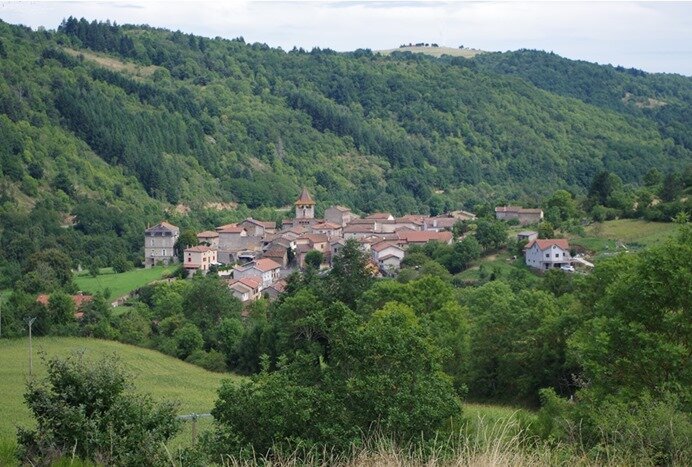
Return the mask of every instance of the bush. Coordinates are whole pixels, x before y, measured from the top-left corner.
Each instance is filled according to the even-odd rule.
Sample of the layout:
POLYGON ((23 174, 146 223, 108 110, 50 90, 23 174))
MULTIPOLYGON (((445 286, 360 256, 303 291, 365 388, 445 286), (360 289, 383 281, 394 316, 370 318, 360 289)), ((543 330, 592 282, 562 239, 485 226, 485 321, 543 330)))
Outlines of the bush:
POLYGON ((201 367, 207 370, 220 373, 226 372, 227 368, 224 355, 213 349, 208 352, 201 350, 196 350, 189 355, 185 360, 187 362, 201 367))
POLYGON ((80 458, 107 465, 137 466, 142 465, 164 465, 167 461, 161 445, 178 431, 179 423, 175 418, 176 404, 168 403, 155 404, 149 396, 134 394, 127 375, 116 357, 109 357, 96 361, 89 361, 80 354, 73 354, 65 358, 53 358, 48 363, 48 376, 43 380, 29 381, 25 400, 37 423, 36 430, 19 429, 18 436, 22 459, 28 464, 48 465, 63 455, 71 454, 80 458))

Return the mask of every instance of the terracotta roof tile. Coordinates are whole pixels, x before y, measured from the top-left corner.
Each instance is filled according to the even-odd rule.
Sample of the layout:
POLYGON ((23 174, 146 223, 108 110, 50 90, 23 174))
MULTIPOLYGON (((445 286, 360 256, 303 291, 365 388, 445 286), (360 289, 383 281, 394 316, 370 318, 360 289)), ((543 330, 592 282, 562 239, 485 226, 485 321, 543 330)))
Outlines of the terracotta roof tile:
POLYGON ((304 187, 298 199, 294 204, 299 205, 314 205, 316 204, 310 195, 306 187, 304 187))

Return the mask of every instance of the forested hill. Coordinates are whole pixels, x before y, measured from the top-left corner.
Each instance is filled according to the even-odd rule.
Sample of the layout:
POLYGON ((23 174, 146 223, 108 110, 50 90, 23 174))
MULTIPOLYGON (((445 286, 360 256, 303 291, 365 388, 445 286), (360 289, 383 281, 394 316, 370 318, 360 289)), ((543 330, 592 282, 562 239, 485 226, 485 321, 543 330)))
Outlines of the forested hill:
POLYGON ((0 154, 4 179, 3 195, 27 206, 48 199, 69 215, 86 200, 152 213, 169 203, 236 201, 252 207, 284 205, 292 201, 302 184, 309 186, 323 205, 336 201, 364 211, 422 212, 470 205, 481 200, 515 199, 528 201, 562 186, 581 193, 598 171, 608 169, 626 181, 637 183, 650 168, 679 168, 692 160, 689 113, 676 110, 689 108, 690 79, 681 76, 649 75, 556 59, 557 65, 525 66, 524 54, 485 54, 472 59, 438 59, 404 52, 385 57, 363 50, 344 54, 320 49, 283 51, 241 40, 211 39, 147 27, 113 25, 69 18, 53 33, 0 23, 0 154), (648 97, 665 103, 654 118, 635 102, 622 102, 626 91, 638 97, 640 83, 648 97), (548 66, 563 66, 567 71, 553 73, 544 83, 540 78, 548 66), (591 80, 570 71, 573 66, 595 71, 591 80), (517 60, 515 71, 502 64, 517 60), (607 82, 600 78, 615 73, 616 79, 607 82), (568 92, 578 79, 580 91, 568 92), (613 86, 624 75, 628 84, 613 86))

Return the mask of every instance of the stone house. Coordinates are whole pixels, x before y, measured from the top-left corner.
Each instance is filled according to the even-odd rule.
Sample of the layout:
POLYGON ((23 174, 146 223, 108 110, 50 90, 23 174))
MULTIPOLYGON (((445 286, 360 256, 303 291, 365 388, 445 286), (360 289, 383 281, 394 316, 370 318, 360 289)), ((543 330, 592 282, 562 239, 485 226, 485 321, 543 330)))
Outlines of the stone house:
POLYGON ((287 284, 285 280, 279 280, 263 290, 262 295, 266 296, 270 300, 276 300, 280 294, 284 291, 287 284))
POLYGON ((342 227, 340 224, 336 224, 329 222, 322 222, 312 226, 312 234, 323 234, 329 237, 342 237, 342 227))
POLYGON ((433 231, 412 231, 405 230, 396 232, 399 240, 397 243, 403 246, 414 245, 423 245, 432 241, 437 241, 448 245, 452 243, 453 239, 452 232, 446 231, 439 232, 433 231))
POLYGON ((197 238, 199 243, 211 247, 209 248, 218 249, 219 245, 219 233, 215 231, 204 231, 197 234, 197 238))
POLYGON ((538 223, 543 219, 543 213, 542 209, 524 208, 517 206, 501 206, 495 208, 495 215, 498 220, 510 220, 514 219, 518 220, 521 225, 526 225, 538 223))
POLYGON ((183 265, 185 269, 190 275, 199 270, 203 271, 205 274, 213 264, 218 264, 217 259, 217 251, 205 245, 198 245, 184 250, 183 261, 183 265))
POLYGON ((342 206, 331 206, 325 210, 324 217, 326 222, 338 225, 344 227, 357 217, 356 215, 352 213, 350 209, 342 206))
POLYGON ((268 249, 268 250, 264 252, 263 257, 268 258, 274 261, 279 264, 282 268, 286 268, 288 264, 288 248, 282 246, 278 244, 275 244, 268 249))
POLYGON ((566 239, 535 239, 524 247, 525 259, 526 265, 539 270, 546 270, 552 268, 559 268, 563 266, 571 265, 572 261, 569 244, 566 239))
POLYGON ((517 233, 516 237, 517 241, 522 242, 520 241, 525 241, 529 243, 533 241, 534 240, 538 239, 538 232, 534 231, 522 231, 518 233, 517 233))
POLYGON ((238 226, 242 227, 247 231, 247 235, 251 237, 263 237, 264 235, 276 233, 276 223, 269 221, 259 221, 252 218, 249 218, 238 224, 238 226))
POLYGON ((438 231, 436 232, 447 230, 451 231, 455 223, 460 220, 453 217, 441 216, 437 216, 435 217, 429 217, 424 219, 423 224, 423 230, 430 231, 438 231))
POLYGON ((180 234, 179 228, 167 222, 163 221, 145 230, 145 239, 144 251, 145 255, 144 262, 145 267, 149 268, 158 264, 163 264, 167 265, 178 261, 178 258, 174 251, 176 243, 180 234))

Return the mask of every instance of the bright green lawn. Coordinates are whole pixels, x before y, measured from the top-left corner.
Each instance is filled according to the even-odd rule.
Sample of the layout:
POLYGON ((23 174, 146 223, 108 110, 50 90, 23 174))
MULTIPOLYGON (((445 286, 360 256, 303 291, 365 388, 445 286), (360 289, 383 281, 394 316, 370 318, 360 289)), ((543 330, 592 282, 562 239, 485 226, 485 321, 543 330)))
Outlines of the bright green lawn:
POLYGON ((571 244, 585 248, 596 255, 625 250, 617 244, 623 245, 629 250, 635 250, 647 247, 663 241, 676 231, 677 225, 672 223, 648 222, 643 220, 625 219, 595 223, 586 227, 584 236, 572 236, 570 240, 571 244))
MULTIPOLYGON (((40 352, 45 352, 46 356, 64 355, 73 350, 84 349, 87 355, 96 356, 117 353, 134 377, 134 383, 138 391, 149 393, 157 400, 167 399, 180 401, 180 414, 197 413, 208 413, 213 407, 217 390, 222 379, 231 378, 240 380, 241 376, 213 373, 155 351, 110 341, 82 338, 43 337, 34 339, 34 370, 37 375, 45 375, 45 369, 39 356, 40 352)), ((0 339, 0 439, 13 439, 15 426, 31 424, 30 414, 23 402, 23 395, 28 369, 28 339, 0 339)), ((181 436, 187 440, 185 430, 181 436)))
POLYGON ((113 299, 123 296, 155 280, 161 279, 165 273, 169 273, 175 270, 175 266, 162 267, 160 266, 147 269, 136 269, 126 272, 117 274, 113 273, 109 274, 104 274, 93 277, 89 275, 79 275, 75 277, 75 281, 79 289, 84 292, 94 294, 109 288, 111 293, 110 297, 113 299))

